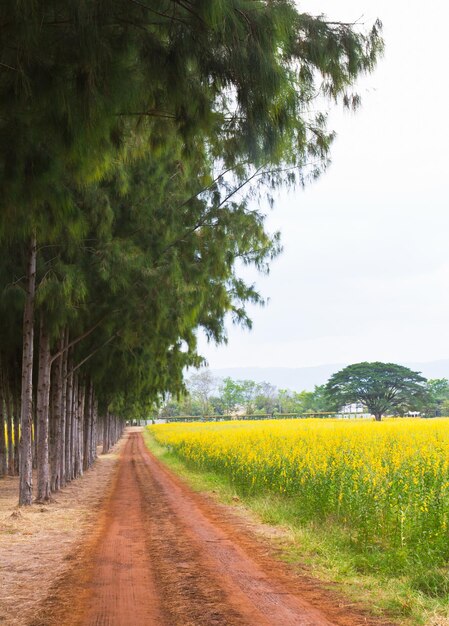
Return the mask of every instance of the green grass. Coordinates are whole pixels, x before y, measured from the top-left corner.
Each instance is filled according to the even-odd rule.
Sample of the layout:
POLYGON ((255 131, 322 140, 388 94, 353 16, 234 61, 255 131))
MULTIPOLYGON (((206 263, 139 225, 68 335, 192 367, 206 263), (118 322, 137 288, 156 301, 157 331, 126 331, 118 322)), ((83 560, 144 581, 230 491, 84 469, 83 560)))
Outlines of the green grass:
POLYGON ((146 428, 143 434, 146 444, 153 454, 187 482, 193 490, 210 493, 221 502, 235 507, 256 522, 276 527, 278 531, 274 539, 268 539, 274 546, 281 559, 289 563, 299 571, 315 577, 335 588, 335 582, 342 593, 368 607, 373 614, 386 616, 405 626, 417 625, 449 626, 449 573, 446 569, 433 570, 415 565, 408 569, 402 564, 397 562, 397 554, 393 561, 381 546, 362 551, 359 544, 351 539, 350 532, 328 523, 300 522, 295 499, 271 494, 259 495, 249 495, 237 490, 225 476, 209 471, 198 470, 156 442, 146 428))

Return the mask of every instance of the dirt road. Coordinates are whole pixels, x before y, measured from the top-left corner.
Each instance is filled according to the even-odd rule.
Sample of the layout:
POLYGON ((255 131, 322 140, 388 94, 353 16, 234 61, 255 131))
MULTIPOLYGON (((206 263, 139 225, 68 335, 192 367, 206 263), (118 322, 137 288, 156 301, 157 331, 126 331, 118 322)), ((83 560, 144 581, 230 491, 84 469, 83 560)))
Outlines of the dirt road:
POLYGON ((85 626, 290 626, 355 626, 381 624, 349 606, 343 606, 333 595, 308 579, 297 577, 269 556, 266 547, 245 531, 233 516, 207 498, 195 493, 163 466, 147 451, 140 433, 131 431, 124 447, 114 487, 102 513, 97 535, 78 553, 72 572, 54 588, 32 625, 85 626))

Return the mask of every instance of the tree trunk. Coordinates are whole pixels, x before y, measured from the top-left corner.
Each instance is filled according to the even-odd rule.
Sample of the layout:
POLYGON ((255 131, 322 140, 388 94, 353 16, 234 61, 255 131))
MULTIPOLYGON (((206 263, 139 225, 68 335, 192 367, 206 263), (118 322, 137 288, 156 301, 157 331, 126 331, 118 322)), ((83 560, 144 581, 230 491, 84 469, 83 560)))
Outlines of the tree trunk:
POLYGON ((20 459, 19 505, 31 505, 32 501, 32 397, 33 388, 32 383, 33 361, 34 325, 34 308, 36 273, 36 237, 33 233, 30 243, 27 262, 26 279, 26 296, 23 321, 22 379, 21 388, 21 434, 20 459))
POLYGON ((6 400, 7 424, 8 457, 8 474, 13 477, 15 473, 14 443, 13 430, 13 409, 10 388, 8 384, 5 388, 6 400))
POLYGON ((75 374, 74 393, 74 410, 73 419, 74 427, 73 431, 74 459, 74 477, 76 478, 83 475, 84 430, 84 415, 85 393, 85 385, 80 381, 79 377, 75 374))
MULTIPOLYGON (((61 431, 60 435, 61 439, 60 457, 59 461, 60 467, 60 487, 62 488, 66 486, 66 448, 67 442, 66 429, 67 407, 67 377, 68 355, 68 350, 66 349, 62 356, 61 379, 62 388, 61 391, 61 431)), ((64 346, 67 347, 68 341, 68 331, 65 329, 64 336, 64 346)))
POLYGON ((77 375, 74 375, 73 380, 72 405, 72 413, 71 436, 72 458, 72 479, 76 478, 76 465, 78 432, 77 425, 77 418, 78 402, 77 398, 78 394, 78 379, 77 375))
POLYGON ((20 456, 19 452, 20 448, 20 418, 19 403, 18 398, 16 394, 14 394, 13 401, 14 427, 14 475, 19 475, 20 467, 20 456))
MULTIPOLYGON (((73 385, 74 375, 72 371, 67 378, 66 403, 66 434, 65 457, 65 464, 66 468, 65 473, 65 478, 66 482, 70 482, 73 477, 73 441, 72 437, 73 431, 73 385)), ((71 366, 71 357, 68 358, 67 367, 70 372, 71 366)))
POLYGON ((84 438, 83 467, 84 471, 90 467, 91 463, 91 447, 92 425, 92 415, 93 411, 92 400, 92 385, 89 379, 86 388, 85 417, 84 420, 84 438))
POLYGON ((37 501, 44 502, 50 500, 50 476, 49 453, 49 409, 50 387, 51 360, 49 335, 45 327, 44 318, 42 313, 40 330, 39 353, 39 370, 38 379, 37 402, 38 429, 37 432, 37 501))
POLYGON ((86 387, 84 382, 79 382, 78 403, 78 442, 77 442, 79 453, 79 458, 78 475, 81 476, 83 475, 84 454, 84 427, 85 409, 85 405, 86 387))
POLYGON ((96 460, 97 456, 98 432, 97 426, 98 424, 98 404, 93 391, 93 412, 92 429, 92 433, 91 452, 92 464, 96 460))
POLYGON ((62 392, 61 369, 61 359, 59 356, 53 363, 51 374, 51 378, 50 395, 51 399, 50 404, 50 464, 51 471, 50 488, 52 492, 58 491, 59 487, 60 468, 59 463, 61 455, 61 400, 62 392))
POLYGON ((0 477, 3 477, 7 475, 7 465, 8 467, 7 458, 6 436, 5 421, 4 396, 4 392, 2 384, 2 381, 0 381, 0 477))
POLYGON ((78 375, 75 373, 73 387, 73 404, 72 427, 72 436, 73 458, 73 478, 78 477, 79 473, 80 456, 79 453, 79 404, 78 400, 79 396, 79 382, 78 375))
MULTIPOLYGON (((51 422, 52 442, 50 454, 51 462, 51 491, 54 492, 60 489, 60 482, 61 466, 60 468, 62 442, 61 441, 62 419, 62 354, 53 361, 51 380, 51 422)), ((63 347, 64 337, 58 342, 58 353, 63 347)))
POLYGON ((382 419, 382 413, 375 413, 375 421, 381 421, 382 419))
POLYGON ((109 434, 110 418, 109 411, 106 411, 106 412, 103 419, 104 419, 103 426, 103 443, 102 454, 106 454, 109 450, 109 434))
POLYGON ((32 412, 32 467, 34 471, 37 467, 37 433, 38 429, 37 414, 37 393, 33 393, 32 412))
POLYGON ((55 456, 56 448, 56 430, 57 428, 55 412, 55 392, 56 384, 55 375, 56 363, 51 361, 51 352, 50 355, 50 381, 49 396, 48 419, 48 430, 49 452, 49 462, 50 492, 54 492, 53 483, 53 476, 56 470, 56 460, 55 456))

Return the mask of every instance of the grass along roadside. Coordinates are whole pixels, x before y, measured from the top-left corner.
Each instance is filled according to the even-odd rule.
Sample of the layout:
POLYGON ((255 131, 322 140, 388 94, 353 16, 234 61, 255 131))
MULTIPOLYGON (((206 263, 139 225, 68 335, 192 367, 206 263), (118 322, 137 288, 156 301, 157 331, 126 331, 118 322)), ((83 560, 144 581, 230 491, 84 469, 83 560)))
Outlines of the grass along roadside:
POLYGON ((349 534, 336 526, 316 523, 299 523, 295 499, 273 494, 249 495, 243 493, 230 483, 228 478, 215 472, 199 470, 156 442, 150 432, 144 429, 144 440, 153 454, 181 477, 196 491, 207 492, 222 503, 232 506, 253 523, 276 527, 276 533, 270 533, 268 527, 260 526, 260 531, 274 545, 281 559, 289 563, 301 573, 313 576, 332 586, 336 584, 343 594, 369 608, 373 614, 386 616, 404 625, 449 626, 449 589, 445 596, 445 591, 449 586, 447 572, 438 571, 434 573, 434 588, 429 588, 429 576, 414 569, 408 574, 395 575, 382 555, 381 550, 361 553, 353 543, 349 534), (423 590, 420 590, 420 576, 423 590))

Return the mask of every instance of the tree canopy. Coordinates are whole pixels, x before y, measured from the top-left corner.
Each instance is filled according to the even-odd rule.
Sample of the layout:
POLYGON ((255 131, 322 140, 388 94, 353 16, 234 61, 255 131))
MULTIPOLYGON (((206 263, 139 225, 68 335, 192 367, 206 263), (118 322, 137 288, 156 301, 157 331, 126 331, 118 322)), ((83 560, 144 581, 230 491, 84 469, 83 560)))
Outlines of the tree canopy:
MULTIPOLYGON (((196 334, 201 327, 212 341, 226 341, 225 319, 229 314, 237 324, 252 325, 245 308, 248 302, 263 303, 263 297, 237 274, 240 262, 268 272, 269 263, 281 250, 279 234, 266 232, 264 213, 253 198, 270 195, 281 185, 303 184, 326 169, 334 133, 327 126, 326 101, 356 108, 360 100, 352 88, 358 76, 372 70, 383 49, 379 21, 367 30, 299 12, 291 0, 262 0, 129 2, 113 0, 59 3, 6 0, 3 4, 0 40, 0 241, 2 245, 0 275, 0 327, 11 331, 0 333, 1 386, 16 397, 14 413, 21 413, 21 503, 30 504, 32 491, 31 450, 33 407, 39 405, 40 437, 56 441, 65 427, 64 394, 74 392, 81 406, 76 416, 93 415, 95 405, 102 416, 143 413, 166 392, 179 393, 184 389, 183 372, 187 366, 199 367, 203 360, 197 349, 196 334), (39 372, 39 403, 36 392, 36 368, 39 372)), ((38 455, 39 497, 49 494, 48 452, 38 455)), ((90 442, 84 441, 84 457, 90 459, 90 442)), ((53 452, 61 461, 62 438, 53 452)), ((73 473, 83 464, 80 448, 73 473)))
POLYGON ((449 380, 445 378, 440 378, 438 379, 429 379, 426 384, 426 393, 419 408, 420 412, 426 417, 435 417, 449 414, 449 380))
POLYGON ((17 263, 3 274, 2 286, 23 288, 28 253, 37 248, 36 305, 54 340, 63 327, 70 326, 72 336, 82 335, 104 315, 105 319, 94 333, 113 337, 112 344, 143 332, 148 323, 143 304, 152 307, 151 326, 167 350, 176 344, 188 345, 190 357, 178 365, 200 363, 195 353, 194 330, 201 325, 213 340, 225 341, 224 316, 230 312, 235 321, 250 325, 244 303, 263 301, 252 285, 247 285, 234 273, 237 259, 267 271, 269 261, 280 252, 279 235, 265 233, 263 212, 248 203, 252 194, 315 176, 326 166, 333 135, 322 112, 315 113, 317 98, 329 98, 354 107, 358 101, 351 88, 357 76, 373 68, 382 49, 379 22, 369 32, 298 12, 293 3, 283 0, 273 3, 238 0, 216 2, 159 0, 150 4, 109 1, 100 3, 4 3, 0 48, 0 176, 2 181, 0 238, 17 263), (114 334, 114 315, 120 318, 120 332, 114 334), (29 246, 32 235, 38 246, 29 246))
POLYGON ((379 422, 385 413, 399 407, 403 408, 417 406, 426 393, 426 379, 417 372, 413 371, 406 367, 391 363, 373 362, 362 362, 345 367, 330 378, 326 386, 326 390, 333 400, 341 406, 357 402, 363 403, 379 422))

